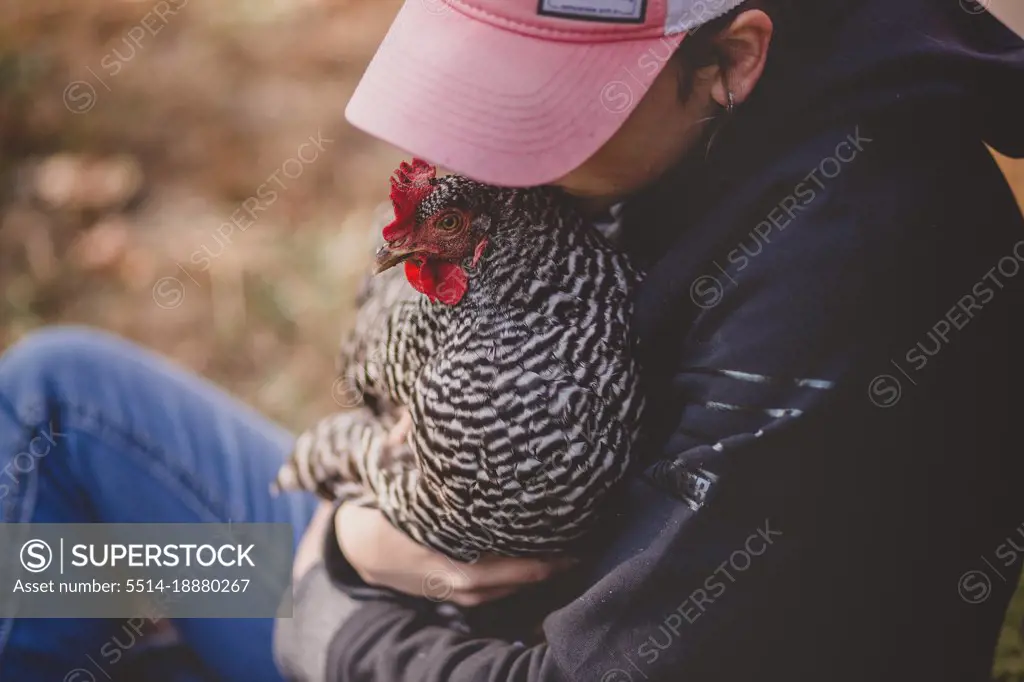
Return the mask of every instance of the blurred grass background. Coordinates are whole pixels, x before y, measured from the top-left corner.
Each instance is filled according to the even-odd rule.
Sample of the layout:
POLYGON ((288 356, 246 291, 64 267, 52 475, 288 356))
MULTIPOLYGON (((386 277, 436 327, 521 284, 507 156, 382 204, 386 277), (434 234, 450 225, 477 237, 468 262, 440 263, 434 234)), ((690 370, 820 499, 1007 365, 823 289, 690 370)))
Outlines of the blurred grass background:
MULTIPOLYGON (((348 318, 352 289, 365 272, 373 237, 368 228, 374 208, 386 196, 387 178, 403 154, 352 130, 343 120, 343 107, 401 0, 25 0, 0 1, 0 340, 0 350, 46 323, 84 323, 109 329, 159 351, 211 379, 286 426, 298 429, 335 407, 330 391, 336 345, 348 318)), ((1024 593, 1019 591, 1007 615, 994 672, 996 680, 1024 680, 1024 593)), ((1024 204, 1024 163, 999 160, 1024 204)))

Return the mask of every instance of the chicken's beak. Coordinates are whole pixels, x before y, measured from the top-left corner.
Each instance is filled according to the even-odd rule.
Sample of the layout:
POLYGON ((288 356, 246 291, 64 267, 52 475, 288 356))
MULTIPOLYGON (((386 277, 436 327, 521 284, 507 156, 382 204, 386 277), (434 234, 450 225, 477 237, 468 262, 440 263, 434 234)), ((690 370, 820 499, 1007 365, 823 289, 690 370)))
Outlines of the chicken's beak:
POLYGON ((376 254, 376 265, 374 274, 379 274, 389 269, 415 255, 415 251, 399 248, 390 249, 387 245, 380 247, 376 254))

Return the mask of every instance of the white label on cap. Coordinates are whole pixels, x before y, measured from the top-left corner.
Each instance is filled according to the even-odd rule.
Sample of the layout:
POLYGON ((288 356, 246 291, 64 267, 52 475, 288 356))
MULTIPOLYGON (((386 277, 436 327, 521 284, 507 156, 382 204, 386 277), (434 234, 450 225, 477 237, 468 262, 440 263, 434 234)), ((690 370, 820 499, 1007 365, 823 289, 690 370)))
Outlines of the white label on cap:
POLYGON ((541 0, 539 10, 540 14, 613 22, 634 23, 641 23, 645 20, 646 0, 541 0))

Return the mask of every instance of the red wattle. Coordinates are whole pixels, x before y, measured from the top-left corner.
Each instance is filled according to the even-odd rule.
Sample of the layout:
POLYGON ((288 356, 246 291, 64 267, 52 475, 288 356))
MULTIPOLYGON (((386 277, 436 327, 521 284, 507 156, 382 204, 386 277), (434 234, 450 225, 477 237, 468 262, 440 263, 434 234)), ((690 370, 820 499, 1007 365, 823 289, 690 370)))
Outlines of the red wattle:
POLYGON ((414 289, 426 295, 432 303, 439 301, 448 305, 454 305, 458 303, 468 289, 468 277, 463 269, 457 265, 444 261, 429 259, 422 263, 410 260, 405 262, 405 270, 407 279, 414 289))
POLYGON ((429 296, 433 302, 433 296, 431 295, 432 283, 424 280, 425 276, 429 279, 429 268, 424 268, 422 262, 410 260, 405 262, 405 271, 407 279, 414 289, 429 296))
POLYGON ((459 302, 468 289, 468 278, 466 273, 460 266, 447 262, 441 262, 436 265, 435 275, 436 286, 434 287, 438 300, 448 305, 454 305, 459 302))

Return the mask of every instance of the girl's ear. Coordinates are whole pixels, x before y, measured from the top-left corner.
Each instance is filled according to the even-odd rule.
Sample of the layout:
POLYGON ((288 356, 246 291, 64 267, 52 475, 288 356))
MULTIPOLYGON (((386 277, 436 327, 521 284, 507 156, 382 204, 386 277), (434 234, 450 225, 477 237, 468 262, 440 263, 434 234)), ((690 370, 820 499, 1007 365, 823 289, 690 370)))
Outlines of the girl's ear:
POLYGON ((748 98, 762 75, 774 29, 772 19, 760 9, 752 9, 739 13, 729 26, 715 36, 715 48, 721 59, 721 67, 711 90, 711 96, 721 107, 728 107, 730 91, 735 104, 740 104, 748 98))

